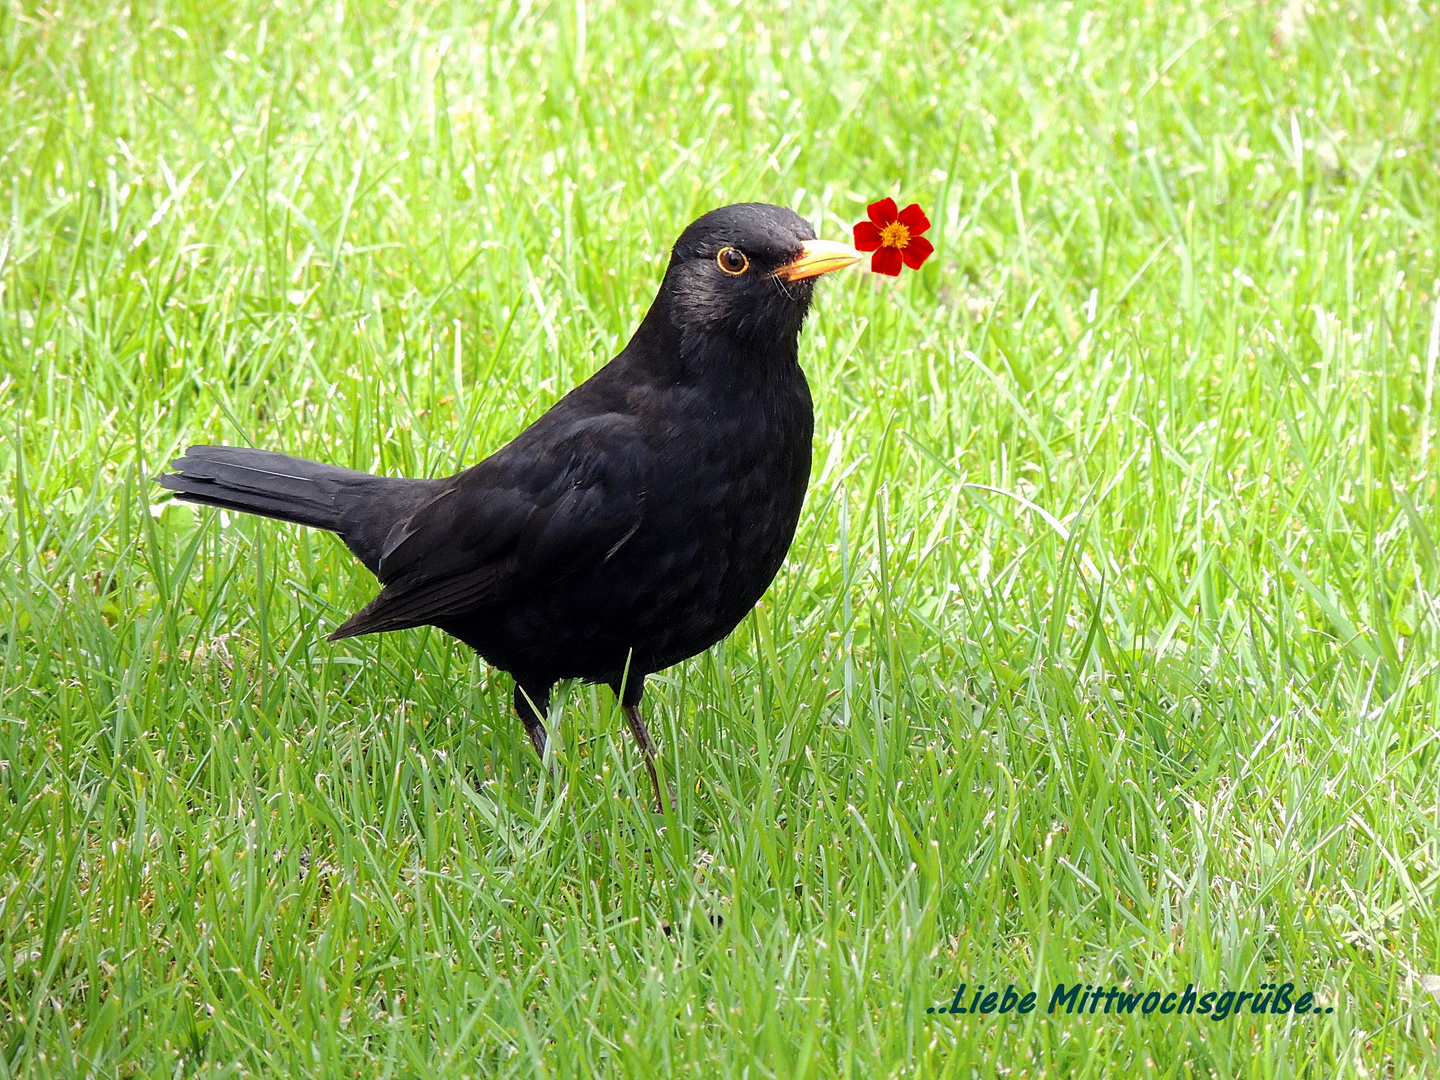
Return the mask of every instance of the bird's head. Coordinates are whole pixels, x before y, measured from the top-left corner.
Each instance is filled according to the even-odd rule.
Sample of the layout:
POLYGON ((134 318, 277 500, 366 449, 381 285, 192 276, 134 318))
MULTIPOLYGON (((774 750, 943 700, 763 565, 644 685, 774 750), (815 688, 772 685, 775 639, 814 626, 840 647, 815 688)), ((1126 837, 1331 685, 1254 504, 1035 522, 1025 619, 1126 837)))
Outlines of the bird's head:
POLYGON ((817 239, 809 223, 788 208, 758 203, 728 205, 707 213, 689 225, 675 244, 659 297, 671 321, 686 336, 724 337, 745 345, 760 342, 792 346, 810 305, 815 277, 861 262, 864 256, 850 245, 817 239))

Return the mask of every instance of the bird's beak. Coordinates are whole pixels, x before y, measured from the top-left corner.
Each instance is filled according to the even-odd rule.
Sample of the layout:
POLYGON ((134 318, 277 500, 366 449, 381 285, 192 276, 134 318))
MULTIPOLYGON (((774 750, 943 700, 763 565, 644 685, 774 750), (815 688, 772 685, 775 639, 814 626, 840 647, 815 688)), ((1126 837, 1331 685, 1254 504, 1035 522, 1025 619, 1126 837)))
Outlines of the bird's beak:
POLYGON ((852 246, 838 242, 816 239, 803 242, 800 257, 776 271, 776 276, 792 281, 810 278, 854 265, 862 261, 865 256, 852 246))

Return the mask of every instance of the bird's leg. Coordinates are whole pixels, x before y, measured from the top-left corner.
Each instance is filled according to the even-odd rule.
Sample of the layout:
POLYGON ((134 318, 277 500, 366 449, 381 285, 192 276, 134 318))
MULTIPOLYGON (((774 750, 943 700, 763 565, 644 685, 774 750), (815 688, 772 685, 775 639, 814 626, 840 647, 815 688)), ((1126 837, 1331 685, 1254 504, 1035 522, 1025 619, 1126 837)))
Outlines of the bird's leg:
POLYGON ((655 765, 656 749, 645 723, 638 704, 623 706, 623 710, 635 739, 642 753, 655 792, 657 811, 664 813, 665 802, 662 796, 660 783, 655 765))
POLYGON ((550 688, 524 687, 517 681, 514 694, 514 706, 539 757, 544 761, 547 742, 547 734, 544 724, 544 719, 549 710, 550 688))
MULTIPOLYGON (((622 679, 610 685, 619 700, 633 735, 642 753, 655 792, 657 811, 664 813, 665 803, 655 764, 657 753, 655 745, 646 726, 640 708, 640 702, 643 695, 645 675, 627 671, 622 679)), ((674 805, 673 793, 670 801, 674 805)))
POLYGON ((626 667, 620 678, 611 681, 610 685, 621 705, 632 733, 643 755, 656 797, 657 811, 663 813, 665 806, 655 766, 656 748, 646 726, 639 706, 643 695, 645 675, 630 671, 628 658, 626 667))

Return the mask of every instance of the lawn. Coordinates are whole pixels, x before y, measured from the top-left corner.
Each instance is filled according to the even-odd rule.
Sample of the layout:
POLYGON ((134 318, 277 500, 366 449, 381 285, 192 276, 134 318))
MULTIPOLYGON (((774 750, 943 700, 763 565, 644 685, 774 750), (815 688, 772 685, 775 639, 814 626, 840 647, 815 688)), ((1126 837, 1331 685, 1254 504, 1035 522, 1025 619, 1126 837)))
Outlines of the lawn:
POLYGON ((0 61, 0 1076, 574 1077, 1407 1076, 1440 1067, 1440 1003, 1425 987, 1440 967, 1440 419, 1440 5, 1435 1, 1151 4, 643 3, 60 3, 2 0, 0 61), (371 596, 374 583, 332 536, 170 503, 150 480, 189 442, 250 443, 374 471, 441 476, 499 446, 621 346, 651 300, 674 236, 704 209, 751 198, 791 205, 836 239, 883 194, 928 208, 937 256, 896 280, 851 271, 824 279, 800 346, 817 404, 815 470, 795 546, 768 596, 726 643, 649 681, 648 714, 679 804, 663 818, 610 693, 576 686, 556 716, 557 775, 546 776, 509 708, 510 682, 436 631, 327 642, 324 635, 371 596), (1210 1014, 1049 1008, 1058 990, 1252 992, 1288 982, 1319 1011, 1210 1014), (1033 1011, 975 1012, 979 985, 1037 995, 1033 1011))

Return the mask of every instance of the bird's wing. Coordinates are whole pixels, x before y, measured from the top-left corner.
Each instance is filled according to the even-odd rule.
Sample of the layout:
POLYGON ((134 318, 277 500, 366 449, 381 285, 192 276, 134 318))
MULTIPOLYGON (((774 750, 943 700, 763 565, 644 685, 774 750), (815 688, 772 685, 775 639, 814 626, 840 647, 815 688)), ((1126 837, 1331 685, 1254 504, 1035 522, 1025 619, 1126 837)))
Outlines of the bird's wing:
POLYGON ((456 476, 450 485, 390 531, 376 573, 384 588, 378 596, 331 635, 332 639, 431 624, 610 559, 629 539, 641 523, 648 475, 647 450, 631 418, 613 413, 573 421, 541 438, 521 438, 480 465, 456 476))

